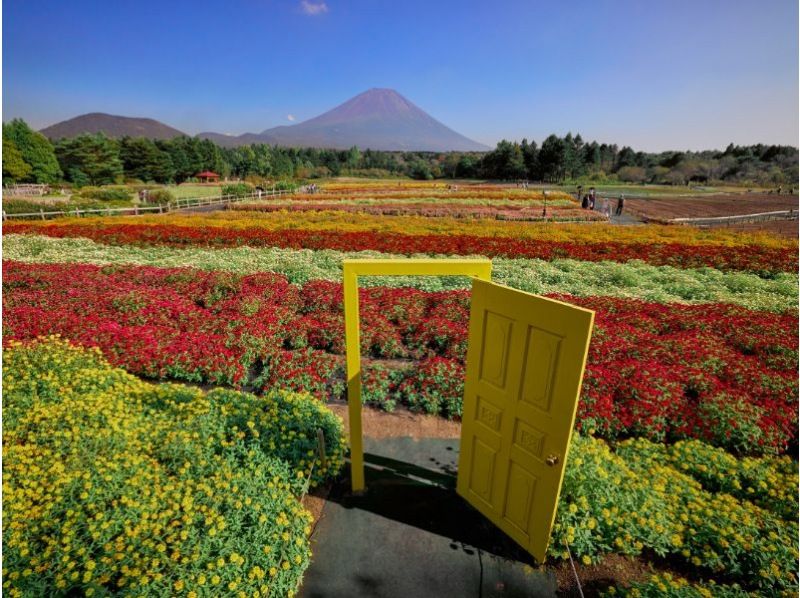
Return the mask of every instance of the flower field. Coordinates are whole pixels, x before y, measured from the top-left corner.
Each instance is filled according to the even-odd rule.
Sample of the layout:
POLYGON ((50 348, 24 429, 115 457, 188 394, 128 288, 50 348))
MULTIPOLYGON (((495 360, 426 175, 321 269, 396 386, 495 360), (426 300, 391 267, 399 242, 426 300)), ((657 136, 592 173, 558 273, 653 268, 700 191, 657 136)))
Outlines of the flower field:
MULTIPOLYGON (((578 411, 577 427, 550 550, 552 560, 566 558, 565 541, 586 567, 613 553, 657 562, 661 571, 651 579, 608 590, 609 594, 697 596, 797 595, 797 501, 798 385, 797 242, 769 236, 676 227, 502 221, 501 211, 541 210, 539 193, 498 187, 455 190, 424 183, 330 183, 325 193, 293 197, 291 205, 255 205, 214 214, 15 223, 4 225, 3 297, 6 401, 4 405, 4 541, 7 591, 25 594, 117 591, 149 595, 285 595, 295 591, 308 561, 307 516, 296 498, 308 480, 316 484, 336 473, 344 454, 340 423, 322 404, 345 395, 341 263, 344 258, 467 255, 492 257, 494 281, 596 310, 596 321, 578 411), (325 429, 328 469, 319 462, 311 429, 325 429), (162 382, 183 382, 220 387, 209 392, 162 382), (202 504, 184 505, 184 498, 202 491, 202 504), (275 493, 257 493, 257 486, 272 483, 275 493)), ((365 403, 391 411, 399 406, 452 419, 460 418, 469 313, 468 279, 373 277, 360 292, 365 403)), ((573 209, 567 196, 547 199, 554 209, 573 209)))
POLYGON ((578 224, 567 225, 539 224, 401 216, 390 218, 333 211, 292 214, 285 212, 258 213, 229 211, 220 215, 163 218, 143 217, 129 223, 110 218, 5 224, 4 233, 37 234, 55 237, 83 237, 111 245, 237 247, 241 246, 344 251, 376 251, 399 254, 461 255, 552 260, 560 257, 588 261, 611 261, 623 263, 636 259, 655 265, 669 265, 681 268, 711 267, 726 271, 749 271, 768 277, 780 272, 797 272, 797 243, 783 242, 762 236, 712 233, 700 234, 675 227, 624 227, 578 224))
POLYGON ((3 461, 4 589, 8 596, 141 594, 201 596, 234 595, 293 596, 311 557, 308 540, 312 518, 297 499, 310 477, 314 484, 336 473, 342 463, 344 451, 341 422, 309 395, 273 392, 260 397, 227 390, 203 391, 175 385, 149 385, 121 370, 112 368, 97 351, 77 348, 52 337, 23 345, 12 342, 4 352, 3 461), (316 453, 316 428, 325 430, 327 457, 324 467, 316 453))
POLYGON ((363 187, 350 186, 343 189, 336 186, 329 190, 326 185, 321 193, 307 194, 297 193, 289 199, 267 199, 231 206, 235 211, 273 212, 277 211, 296 212, 321 211, 336 211, 388 216, 412 215, 427 217, 437 217, 537 221, 572 221, 607 220, 599 211, 582 210, 575 198, 562 192, 548 192, 547 196, 540 190, 532 191, 516 188, 511 189, 498 186, 484 185, 470 185, 459 190, 448 186, 433 187, 428 185, 421 194, 418 187, 377 187, 368 185, 363 187))
MULTIPOLYGON (((240 275, 184 269, 161 269, 152 267, 6 263, 5 268, 5 338, 24 340, 57 333, 88 346, 99 346, 114 364, 146 377, 259 388, 284 387, 336 398, 343 393, 343 325, 341 284, 316 280, 299 287, 278 274, 240 275)), ((742 453, 783 451, 796 438, 796 315, 759 312, 723 304, 694 306, 645 302, 640 300, 566 296, 567 300, 598 311, 579 413, 579 427, 609 438, 632 434, 658 440, 697 437, 742 453)), ((467 291, 425 292, 417 289, 376 287, 362 291, 362 352, 376 361, 368 367, 364 396, 388 408, 399 402, 424 411, 454 417, 460 416, 468 315, 467 291), (386 369, 380 359, 410 359, 408 368, 386 369)))

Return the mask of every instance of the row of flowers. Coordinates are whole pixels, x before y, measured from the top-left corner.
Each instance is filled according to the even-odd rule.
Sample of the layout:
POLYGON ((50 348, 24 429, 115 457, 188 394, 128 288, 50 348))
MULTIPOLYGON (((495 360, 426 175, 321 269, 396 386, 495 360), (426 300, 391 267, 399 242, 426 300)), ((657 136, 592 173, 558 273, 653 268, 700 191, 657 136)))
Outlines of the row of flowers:
POLYGON ((416 203, 411 204, 393 203, 384 203, 356 204, 340 202, 335 205, 329 202, 321 203, 308 201, 304 203, 266 202, 239 204, 230 207, 237 212, 283 212, 288 218, 299 212, 322 211, 338 211, 389 216, 402 216, 415 215, 424 217, 475 218, 488 218, 502 220, 537 221, 570 221, 601 220, 605 217, 598 211, 590 211, 584 210, 570 202, 549 203, 533 207, 525 206, 496 207, 492 206, 472 206, 449 203, 416 203))
POLYGON ((3 588, 8 596, 133 594, 151 596, 293 596, 308 565, 312 517, 298 499, 307 486, 333 476, 342 465, 345 446, 341 420, 309 395, 276 391, 260 397, 230 390, 202 391, 184 386, 147 384, 121 370, 112 368, 96 350, 79 349, 55 337, 20 345, 12 342, 3 354, 3 588), (326 460, 318 455, 317 430, 325 433, 326 460))
POLYGON ((538 189, 530 189, 493 185, 472 185, 464 186, 440 184, 411 186, 398 184, 364 185, 345 185, 329 183, 321 186, 321 192, 311 193, 296 193, 291 196, 300 201, 325 199, 346 201, 357 199, 379 198, 384 199, 416 199, 421 198, 437 201, 464 200, 501 201, 565 201, 577 203, 575 196, 556 190, 548 190, 538 189))
MULTIPOLYGON (((228 229, 248 230, 255 228, 268 231, 293 230, 312 232, 362 232, 366 231, 420 235, 495 237, 524 241, 592 243, 607 243, 705 245, 717 247, 734 247, 758 245, 775 249, 797 248, 798 242, 764 233, 744 233, 722 229, 698 229, 693 227, 653 225, 643 226, 621 226, 597 223, 589 227, 581 223, 569 224, 500 222, 488 219, 469 220, 450 218, 427 218, 419 216, 406 216, 389 219, 379 216, 338 211, 299 213, 290 218, 280 213, 239 212, 233 210, 202 214, 170 214, 166 219, 162 216, 141 216, 132 220, 139 224, 169 224, 176 227, 218 227, 228 229)), ((119 219, 111 216, 77 220, 86 226, 92 225, 102 226, 121 223, 119 219)), ((46 228, 74 224, 76 219, 64 219, 56 221, 31 221, 29 225, 46 228)), ((19 223, 6 223, 14 228, 19 223)))
MULTIPOLYGON (((772 247, 760 244, 734 246, 722 250, 716 245, 686 245, 679 243, 657 242, 546 240, 461 234, 415 234, 377 230, 347 231, 338 230, 272 229, 259 226, 245 227, 204 226, 200 219, 187 226, 173 221, 159 220, 151 224, 132 224, 100 219, 88 219, 80 222, 72 220, 57 224, 13 223, 4 225, 3 233, 39 234, 55 237, 84 237, 111 245, 194 247, 278 247, 296 249, 331 249, 341 251, 376 251, 405 255, 424 253, 438 255, 479 255, 493 258, 497 257, 551 260, 558 258, 568 258, 586 261, 611 261, 624 263, 633 260, 640 260, 653 265, 668 265, 680 268, 711 267, 726 271, 750 271, 768 277, 778 272, 794 272, 798 269, 797 248, 792 246, 772 247)), ((332 214, 327 211, 314 214, 332 214)))
MULTIPOLYGON (((797 308, 798 275, 794 273, 781 273, 767 279, 745 272, 722 272, 711 268, 681 269, 668 266, 653 266, 639 261, 622 264, 617 262, 584 262, 570 259, 536 260, 499 258, 493 261, 493 278, 496 282, 536 294, 565 293, 577 296, 600 295, 643 299, 659 302, 725 302, 757 310, 782 311, 797 308)), ((373 252, 341 252, 330 250, 297 250, 278 248, 241 248, 212 249, 201 247, 178 248, 162 246, 141 247, 108 245, 81 238, 56 238, 37 235, 9 235, 4 236, 3 248, 6 259, 29 262, 56 263, 129 264, 166 267, 192 267, 245 274, 272 272, 286 276, 290 282, 302 284, 310 280, 342 280, 342 260, 356 258, 396 258, 400 256, 373 252)), ((469 287, 470 281, 463 277, 387 277, 366 277, 361 283, 376 286, 405 286, 434 291, 469 287)))
MULTIPOLYGON (((343 461, 342 423, 309 396, 273 391, 262 397, 229 390, 202 391, 177 385, 149 385, 108 364, 97 350, 80 349, 54 337, 10 346, 4 352, 4 590, 10 595, 134 593, 138 595, 213 596, 219 595, 294 596, 310 556, 311 517, 296 498, 311 478, 312 485, 335 472, 343 461), (316 429, 324 429, 327 455, 324 466, 316 453, 316 429)), ((747 590, 769 595, 791 595, 797 588, 796 465, 790 457, 738 458, 694 439, 668 446, 634 438, 611 447, 598 438, 574 435, 549 551, 550 559, 568 559, 567 545, 575 558, 588 565, 611 553, 659 559, 694 571, 695 583, 665 575, 608 592, 613 595, 743 596, 747 590)))
MULTIPOLYGON (((58 332, 86 346, 99 346, 112 362, 144 376, 243 386, 258 389, 280 387, 307 390, 319 396, 341 396, 344 389, 342 369, 344 345, 341 284, 328 281, 311 281, 300 287, 273 273, 242 276, 221 272, 124 266, 40 265, 6 262, 4 270, 4 337, 24 339, 58 332)), ((796 314, 756 312, 725 304, 680 305, 598 297, 566 297, 561 298, 598 311, 579 411, 579 428, 609 438, 631 435, 654 439, 700 438, 741 453, 782 451, 796 438, 797 384, 796 314)), ((415 289, 376 287, 361 291, 362 353, 376 362, 365 368, 366 399, 390 409, 397 400, 419 410, 455 417, 460 416, 468 315, 468 291, 426 292, 415 289), (381 360, 406 360, 390 369, 381 360)))

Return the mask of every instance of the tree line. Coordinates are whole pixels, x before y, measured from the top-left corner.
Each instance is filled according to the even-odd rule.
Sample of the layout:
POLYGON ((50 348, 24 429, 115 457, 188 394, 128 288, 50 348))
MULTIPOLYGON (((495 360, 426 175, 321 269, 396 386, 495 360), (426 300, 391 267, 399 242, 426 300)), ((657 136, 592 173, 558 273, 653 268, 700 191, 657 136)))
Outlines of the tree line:
POLYGON ((199 172, 209 170, 227 178, 309 179, 333 176, 409 177, 417 179, 464 178, 541 181, 555 184, 575 181, 673 184, 726 182, 735 184, 771 186, 794 184, 798 177, 798 151, 795 147, 774 145, 729 146, 721 151, 647 153, 611 144, 584 141, 580 135, 549 136, 539 145, 534 141, 500 141, 494 150, 487 152, 413 152, 300 148, 288 148, 256 144, 224 149, 211 141, 186 136, 165 140, 126 137, 111 139, 102 134, 86 134, 53 142, 31 128, 20 118, 3 124, 3 177, 5 182, 70 183, 77 186, 98 185, 128 181, 179 183, 190 180, 199 172))

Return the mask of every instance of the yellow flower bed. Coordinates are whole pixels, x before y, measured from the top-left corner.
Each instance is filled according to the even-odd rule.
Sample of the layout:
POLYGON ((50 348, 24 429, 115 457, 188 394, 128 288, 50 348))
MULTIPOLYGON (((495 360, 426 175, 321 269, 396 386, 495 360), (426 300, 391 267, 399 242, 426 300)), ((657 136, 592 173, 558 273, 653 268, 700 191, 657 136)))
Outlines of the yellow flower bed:
POLYGON ((611 552, 635 556, 646 551, 677 560, 701 574, 734 580, 746 588, 760 591, 768 595, 797 595, 798 536, 796 510, 797 467, 786 458, 769 457, 739 460, 699 441, 680 442, 670 446, 639 439, 625 441, 612 450, 606 442, 590 437, 574 436, 550 550, 552 555, 567 558, 567 543, 575 557, 591 564, 599 555, 611 552), (774 494, 768 498, 751 487, 760 485, 760 480, 774 484, 774 494), (741 484, 741 491, 727 492, 741 484), (730 479, 720 481, 723 471, 730 479))
POLYGON ((313 466, 316 481, 338 470, 344 450, 341 421, 310 396, 287 393, 259 397, 232 391, 205 392, 180 385, 151 385, 109 365, 96 350, 78 349, 54 337, 23 345, 14 343, 4 352, 3 457, 3 587, 9 596, 37 596, 75 593, 88 596, 112 593, 141 596, 292 596, 308 564, 311 517, 298 500, 313 466), (325 430, 328 451, 326 468, 322 467, 315 452, 317 428, 325 430))

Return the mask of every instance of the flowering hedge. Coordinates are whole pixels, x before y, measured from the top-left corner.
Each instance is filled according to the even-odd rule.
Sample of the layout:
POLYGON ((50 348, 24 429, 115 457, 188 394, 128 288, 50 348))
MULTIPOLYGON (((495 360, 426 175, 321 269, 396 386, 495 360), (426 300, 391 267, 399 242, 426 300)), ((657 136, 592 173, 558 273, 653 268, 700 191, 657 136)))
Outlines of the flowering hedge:
POLYGON ((648 553, 671 559, 704 575, 736 582, 766 595, 797 594, 798 541, 796 493, 798 479, 796 463, 787 457, 740 461, 701 442, 679 443, 672 447, 639 439, 622 442, 614 451, 603 440, 574 435, 550 549, 551 556, 567 558, 567 542, 573 554, 589 565, 603 553, 612 552, 629 555, 648 553), (718 468, 718 459, 726 460, 737 481, 748 480, 739 492, 730 495, 709 479, 706 471, 718 468), (780 499, 770 502, 761 483, 774 486, 780 499), (679 457, 690 457, 692 464, 684 468, 679 457))
POLYGON ((102 595, 111 594, 204 596, 219 595, 293 596, 309 562, 310 515, 297 499, 313 469, 313 484, 335 473, 343 462, 342 422, 309 396, 278 392, 262 397, 226 390, 207 392, 175 385, 149 385, 110 365, 94 350, 79 349, 55 338, 20 345, 12 342, 4 352, 3 385, 3 508, 4 588, 9 595, 102 595), (325 467, 316 455, 317 429, 325 430, 327 456, 325 467))
MULTIPOLYGON (((600 295, 643 299, 659 302, 715 302, 732 303, 753 309, 781 311, 797 307, 798 277, 796 273, 779 273, 767 279, 745 272, 722 272, 711 268, 681 269, 665 266, 654 266, 641 262, 584 262, 559 258, 552 261, 498 258, 493 261, 493 280, 514 288, 539 294, 560 292, 578 296, 600 295)), ((124 264, 166 267, 190 267, 246 274, 273 272, 286 276, 291 283, 302 283, 317 279, 340 281, 342 276, 341 263, 346 258, 395 258, 400 256, 373 252, 341 252, 330 250, 302 250, 240 247, 229 249, 111 246, 79 238, 55 238, 38 235, 9 235, 2 240, 5 259, 41 263, 63 263, 124 264)), ((470 281, 465 277, 384 277, 366 277, 361 284, 372 286, 407 286, 432 291, 469 287, 470 281)))
MULTIPOLYGON (((100 346, 111 362, 132 372, 154 378, 228 384, 261 390, 279 387, 306 390, 322 398, 341 396, 344 390, 342 292, 340 283, 313 280, 300 287, 275 274, 240 275, 179 269, 54 264, 41 265, 6 262, 4 270, 4 332, 7 338, 27 339, 58 332, 86 346, 100 346)), ((611 438, 635 435, 657 440, 699 438, 739 453, 782 452, 796 437, 798 395, 797 378, 796 314, 756 312, 725 304, 664 305, 636 300, 560 297, 598 311, 578 415, 578 428, 611 438)), ((370 401, 391 408, 397 400, 418 409, 453 416, 460 416, 468 315, 467 291, 427 293, 416 289, 374 287, 361 291, 362 355, 374 359, 412 359, 416 362, 392 372, 375 372, 367 385, 375 384, 370 401)))

